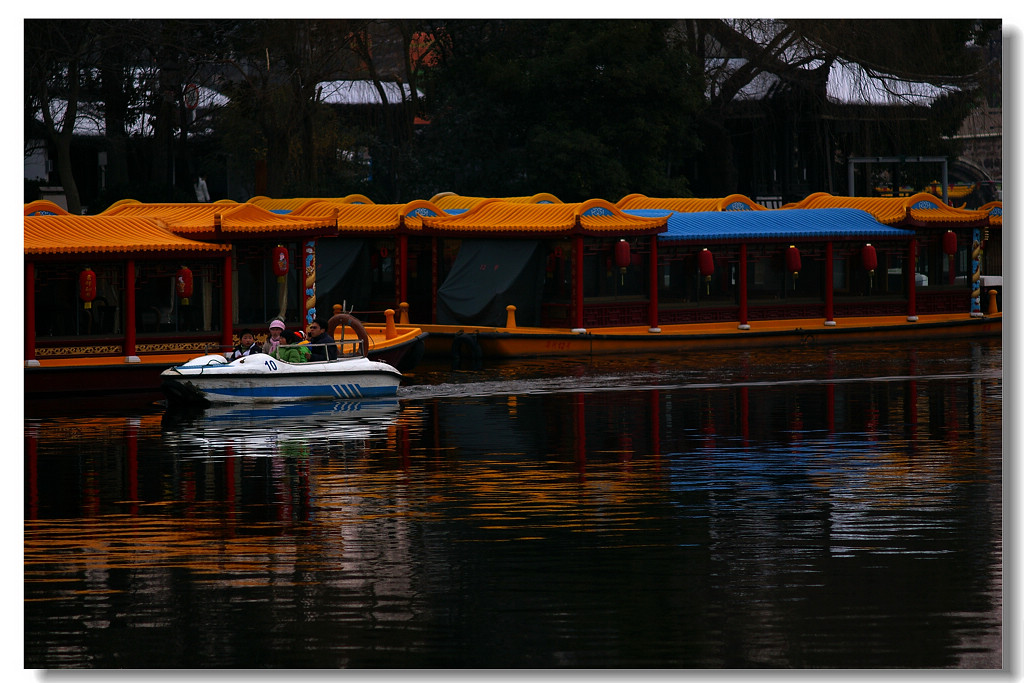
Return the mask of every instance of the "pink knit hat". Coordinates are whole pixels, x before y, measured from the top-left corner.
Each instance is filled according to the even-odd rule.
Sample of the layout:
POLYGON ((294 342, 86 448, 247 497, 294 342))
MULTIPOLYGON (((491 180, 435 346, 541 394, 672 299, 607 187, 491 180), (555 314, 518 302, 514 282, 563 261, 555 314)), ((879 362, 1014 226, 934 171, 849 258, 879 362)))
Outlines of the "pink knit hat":
POLYGON ((277 328, 282 330, 286 329, 285 325, 282 320, 275 319, 270 323, 269 328, 272 329, 277 328))

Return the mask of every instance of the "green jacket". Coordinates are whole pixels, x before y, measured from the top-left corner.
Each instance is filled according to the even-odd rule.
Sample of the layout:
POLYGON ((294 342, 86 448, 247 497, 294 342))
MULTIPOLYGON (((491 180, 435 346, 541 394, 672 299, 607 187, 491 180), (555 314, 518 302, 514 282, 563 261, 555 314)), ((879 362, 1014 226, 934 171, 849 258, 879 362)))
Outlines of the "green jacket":
POLYGON ((282 344, 270 355, 275 358, 284 362, 297 363, 306 362, 309 358, 310 352, 307 347, 298 345, 286 345, 282 344))

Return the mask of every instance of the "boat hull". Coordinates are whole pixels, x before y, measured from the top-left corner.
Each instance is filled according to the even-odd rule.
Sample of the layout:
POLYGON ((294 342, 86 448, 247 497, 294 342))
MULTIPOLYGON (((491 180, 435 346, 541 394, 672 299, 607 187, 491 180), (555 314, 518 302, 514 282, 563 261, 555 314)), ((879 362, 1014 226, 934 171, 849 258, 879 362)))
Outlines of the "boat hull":
MULTIPOLYGON (((183 364, 194 355, 196 351, 159 354, 144 354, 134 358, 135 362, 126 362, 124 357, 92 357, 44 358, 24 369, 24 394, 26 399, 35 401, 73 397, 121 397, 130 395, 138 399, 160 398, 162 381, 161 373, 169 368, 183 364)), ((424 355, 426 334, 418 327, 404 326, 399 328, 397 337, 388 340, 383 326, 367 326, 371 344, 367 354, 369 359, 387 362, 402 373, 412 372, 424 355)))
POLYGON ((750 322, 749 329, 740 329, 736 323, 719 323, 666 325, 656 332, 643 327, 599 328, 578 332, 563 329, 474 327, 470 326, 423 326, 428 332, 427 357, 451 357, 455 364, 489 358, 604 355, 611 354, 677 352, 733 348, 876 342, 922 339, 999 336, 1002 329, 1002 314, 974 317, 961 315, 922 315, 915 321, 908 321, 905 316, 846 318, 830 326, 820 319, 765 321, 750 322))
POLYGON ((263 354, 257 354, 225 364, 222 357, 215 355, 201 357, 166 370, 161 374, 163 391, 171 402, 216 404, 221 403, 281 403, 301 401, 377 398, 395 396, 403 375, 387 363, 356 357, 323 362, 287 363, 263 354))

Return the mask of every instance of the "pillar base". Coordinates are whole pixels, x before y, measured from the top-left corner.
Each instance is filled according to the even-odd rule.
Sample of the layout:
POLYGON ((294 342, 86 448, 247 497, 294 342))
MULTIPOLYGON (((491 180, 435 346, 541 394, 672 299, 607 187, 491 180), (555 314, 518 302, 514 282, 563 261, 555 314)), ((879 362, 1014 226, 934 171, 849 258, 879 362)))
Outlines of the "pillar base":
POLYGON ((738 325, 738 329, 743 330, 749 330, 751 326, 747 323, 742 323, 738 325))
POLYGON ((836 321, 832 320, 826 320, 824 324, 826 326, 836 326, 836 321))
POLYGON ((136 363, 142 363, 139 357, 135 355, 131 355, 126 357, 125 358, 125 363, 135 364, 136 363))
POLYGON ((40 362, 36 359, 27 359, 29 360, 25 360, 25 367, 40 367, 40 362))
POLYGON ((981 312, 971 312, 971 317, 978 318, 984 317, 984 314, 981 312))
POLYGON ((907 321, 910 322, 917 322, 918 320, 918 316, 914 315, 912 316, 907 316, 907 321))
POLYGON ((652 327, 647 331, 650 333, 656 334, 661 332, 661 328, 659 327, 652 327))
POLYGON ((586 334, 587 330, 584 328, 574 328, 570 330, 570 332, 576 334, 586 334))

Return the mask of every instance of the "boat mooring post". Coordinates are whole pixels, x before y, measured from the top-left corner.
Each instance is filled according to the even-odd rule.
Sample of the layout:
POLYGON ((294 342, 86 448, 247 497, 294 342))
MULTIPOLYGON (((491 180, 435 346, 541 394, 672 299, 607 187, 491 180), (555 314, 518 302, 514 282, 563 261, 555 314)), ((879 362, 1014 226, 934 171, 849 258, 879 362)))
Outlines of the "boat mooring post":
POLYGON ((385 337, 387 340, 394 339, 397 335, 394 319, 395 311, 389 308, 384 311, 386 321, 385 326, 385 337))
POLYGON ((516 307, 513 305, 506 305, 506 323, 505 327, 511 329, 516 327, 516 320, 515 315, 516 307))

